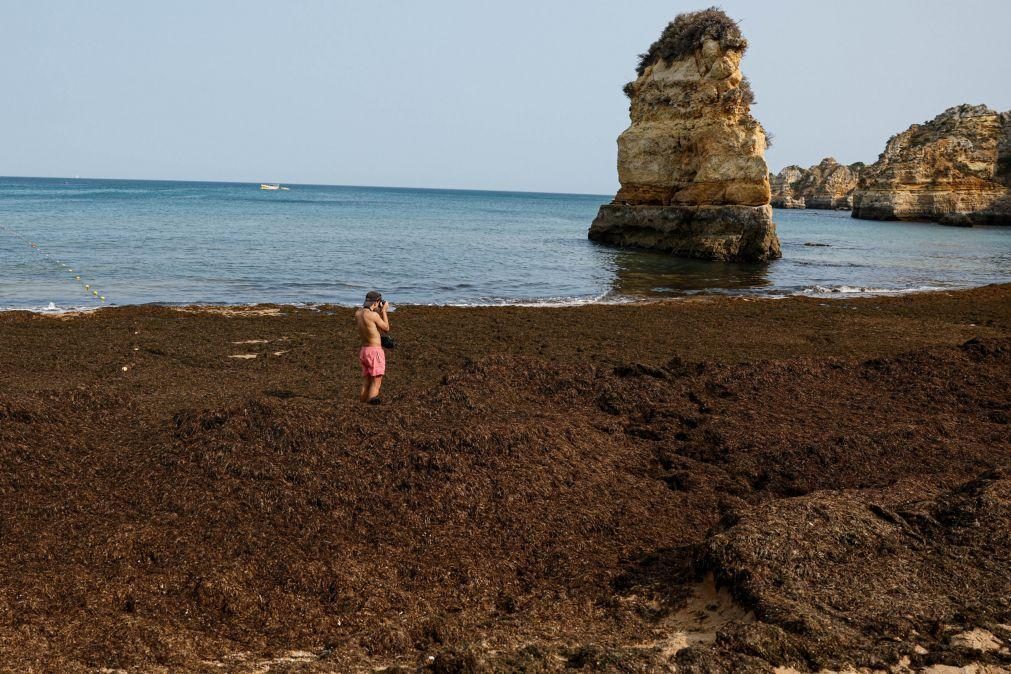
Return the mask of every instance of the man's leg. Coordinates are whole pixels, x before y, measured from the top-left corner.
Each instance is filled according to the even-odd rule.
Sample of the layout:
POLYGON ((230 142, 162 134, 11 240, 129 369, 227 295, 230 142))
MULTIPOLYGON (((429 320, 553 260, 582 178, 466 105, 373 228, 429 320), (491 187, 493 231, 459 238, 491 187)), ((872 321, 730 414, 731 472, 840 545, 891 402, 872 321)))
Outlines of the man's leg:
POLYGON ((369 398, 369 393, 371 386, 371 382, 372 378, 367 375, 363 375, 363 381, 362 386, 360 392, 360 402, 366 402, 369 398))
POLYGON ((379 397, 379 395, 382 383, 383 375, 379 375, 371 378, 367 399, 368 400, 372 400, 379 397))

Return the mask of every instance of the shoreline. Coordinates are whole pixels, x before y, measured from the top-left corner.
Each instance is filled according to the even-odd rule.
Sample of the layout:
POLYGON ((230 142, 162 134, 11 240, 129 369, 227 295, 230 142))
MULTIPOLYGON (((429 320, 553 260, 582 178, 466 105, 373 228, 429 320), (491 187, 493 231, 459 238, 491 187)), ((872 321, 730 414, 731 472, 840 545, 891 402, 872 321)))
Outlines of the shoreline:
MULTIPOLYGON (((977 286, 953 287, 931 287, 894 289, 844 286, 813 292, 800 291, 790 294, 775 294, 705 291, 687 292, 683 295, 647 297, 625 296, 610 300, 595 298, 554 301, 550 299, 538 300, 501 301, 496 303, 408 303, 391 305, 392 312, 402 308, 444 308, 463 309, 514 308, 555 309, 594 306, 629 306, 720 299, 755 301, 801 298, 812 299, 845 300, 963 292, 983 288, 1011 286, 1011 281, 977 286)), ((0 308, 0 314, 25 313, 42 316, 84 316, 100 311, 153 307, 178 310, 191 313, 210 312, 238 313, 247 311, 292 310, 327 311, 356 308, 358 304, 350 304, 283 302, 260 302, 244 304, 212 303, 184 304, 164 302, 149 302, 137 304, 103 304, 91 307, 45 308, 0 308)))

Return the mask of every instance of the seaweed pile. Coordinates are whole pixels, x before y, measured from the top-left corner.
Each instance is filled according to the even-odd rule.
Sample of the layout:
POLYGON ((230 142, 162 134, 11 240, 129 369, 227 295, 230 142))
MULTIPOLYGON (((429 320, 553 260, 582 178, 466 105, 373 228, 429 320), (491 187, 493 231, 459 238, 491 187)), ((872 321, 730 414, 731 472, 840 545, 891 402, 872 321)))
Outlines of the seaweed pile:
POLYGON ((199 404, 150 401, 128 389, 92 384, 0 394, 0 661, 15 667, 69 671, 105 668, 244 670, 251 660, 302 650, 311 654, 299 671, 344 671, 384 666, 394 671, 553 671, 564 668, 612 671, 751 669, 984 663, 1011 665, 1011 427, 1011 338, 991 337, 864 361, 809 357, 739 364, 691 362, 670 353, 661 361, 616 364, 499 353, 475 359, 384 407, 372 410, 279 391, 209 397, 199 404), (732 595, 733 618, 705 627, 706 616, 691 617, 693 596, 708 579, 732 595), (965 634, 986 634, 981 646, 965 634))
POLYGON ((586 669, 632 671, 790 666, 803 669, 847 663, 1006 662, 1007 522, 1000 503, 1008 454, 1007 291, 996 286, 960 293, 852 302, 711 300, 667 306, 590 307, 565 313, 566 330, 557 331, 558 312, 529 309, 464 310, 411 308, 397 314, 397 333, 410 348, 392 353, 391 406, 364 413, 354 402, 355 374, 329 376, 353 328, 326 312, 267 309, 221 316, 150 307, 112 310, 69 322, 7 313, 0 317, 0 654, 6 668, 68 671, 123 667, 223 671, 347 671, 381 666, 446 671, 586 669), (989 335, 956 348, 922 346, 963 341, 971 334, 989 335), (742 357, 752 364, 720 364, 719 359, 742 357), (259 355, 251 360, 230 358, 237 350, 259 355))

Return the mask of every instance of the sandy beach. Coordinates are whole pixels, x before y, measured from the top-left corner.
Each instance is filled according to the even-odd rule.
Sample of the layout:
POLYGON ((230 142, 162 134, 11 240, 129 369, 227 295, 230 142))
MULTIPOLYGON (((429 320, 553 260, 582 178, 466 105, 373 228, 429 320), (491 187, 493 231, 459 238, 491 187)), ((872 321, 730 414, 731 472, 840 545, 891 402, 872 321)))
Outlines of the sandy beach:
POLYGON ((963 291, 868 298, 756 300, 712 297, 661 303, 548 309, 401 307, 391 315, 399 347, 390 353, 384 407, 360 406, 351 309, 267 307, 219 309, 128 307, 64 317, 15 312, 0 315, 0 658, 9 669, 187 671, 416 671, 551 671, 584 668, 600 671, 884 667, 1011 663, 1011 472, 1011 285, 963 291))

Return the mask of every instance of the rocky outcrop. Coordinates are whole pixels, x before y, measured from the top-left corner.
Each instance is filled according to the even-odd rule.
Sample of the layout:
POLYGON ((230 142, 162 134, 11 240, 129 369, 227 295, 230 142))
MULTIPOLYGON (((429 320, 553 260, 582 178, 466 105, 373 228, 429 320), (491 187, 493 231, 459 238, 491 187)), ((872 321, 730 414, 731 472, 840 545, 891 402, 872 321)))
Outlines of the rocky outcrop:
POLYGON ((780 248, 772 218, 768 169, 763 155, 767 144, 764 129, 750 114, 753 92, 738 68, 747 44, 734 21, 717 9, 679 15, 641 58, 637 79, 625 87, 631 101, 631 125, 618 138, 618 171, 621 187, 612 203, 602 206, 588 233, 591 239, 607 243, 664 250, 682 256, 717 260, 762 261, 780 257, 780 248))
POLYGON ((774 208, 801 209, 805 208, 805 201, 802 197, 798 197, 794 188, 795 184, 799 183, 806 173, 805 169, 795 165, 790 165, 781 170, 778 174, 769 174, 771 193, 770 203, 774 208))
POLYGON ((1011 112, 998 113, 985 106, 960 105, 947 110, 929 122, 915 125, 890 139, 878 161, 863 170, 854 196, 853 217, 880 220, 932 220, 959 225, 988 224, 1011 225, 1011 112))
POLYGON ((834 158, 829 157, 824 159, 818 164, 807 169, 794 165, 784 168, 778 175, 770 177, 772 192, 771 204, 777 208, 801 208, 843 210, 852 208, 852 195, 857 184, 860 171, 864 168, 864 164, 859 162, 848 165, 839 164, 834 158))
POLYGON ((807 208, 818 209, 848 209, 852 207, 852 195, 858 181, 859 171, 864 167, 862 163, 847 165, 839 164, 833 157, 823 159, 818 165, 810 167, 798 186, 807 208))

